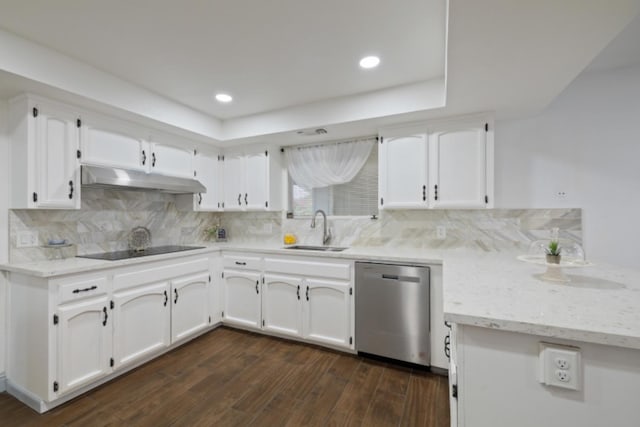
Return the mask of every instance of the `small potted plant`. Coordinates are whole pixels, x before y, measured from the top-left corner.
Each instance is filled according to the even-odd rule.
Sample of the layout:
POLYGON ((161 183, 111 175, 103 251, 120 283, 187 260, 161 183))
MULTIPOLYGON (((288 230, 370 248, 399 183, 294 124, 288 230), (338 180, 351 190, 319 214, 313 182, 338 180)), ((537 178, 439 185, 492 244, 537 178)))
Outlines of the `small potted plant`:
POLYGON ((561 248, 557 240, 550 240, 549 245, 545 248, 546 254, 546 262, 550 264, 560 264, 561 256, 560 251, 561 253, 561 248))

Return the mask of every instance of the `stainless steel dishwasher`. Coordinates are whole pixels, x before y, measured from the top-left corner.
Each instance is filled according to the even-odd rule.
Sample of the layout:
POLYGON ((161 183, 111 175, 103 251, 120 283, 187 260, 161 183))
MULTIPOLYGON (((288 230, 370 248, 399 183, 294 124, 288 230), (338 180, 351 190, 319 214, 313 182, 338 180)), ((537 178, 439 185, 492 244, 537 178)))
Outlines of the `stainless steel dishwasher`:
POLYGON ((430 366, 430 267, 357 262, 355 270, 356 306, 356 348, 359 353, 366 353, 426 366, 430 366))

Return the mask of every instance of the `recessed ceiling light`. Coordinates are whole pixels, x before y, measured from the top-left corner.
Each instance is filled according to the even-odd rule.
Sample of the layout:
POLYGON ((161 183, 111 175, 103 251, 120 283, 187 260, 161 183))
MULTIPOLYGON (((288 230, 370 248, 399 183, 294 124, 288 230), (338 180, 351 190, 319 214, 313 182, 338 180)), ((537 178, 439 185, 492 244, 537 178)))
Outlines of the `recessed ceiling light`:
POLYGON ((215 95, 215 99, 220 102, 223 103, 228 103, 232 101, 233 100, 232 96, 229 95, 224 93, 219 93, 215 95))
POLYGON ((360 67, 367 69, 374 68, 378 66, 380 62, 380 58, 376 56, 369 56, 362 58, 359 63, 360 67))

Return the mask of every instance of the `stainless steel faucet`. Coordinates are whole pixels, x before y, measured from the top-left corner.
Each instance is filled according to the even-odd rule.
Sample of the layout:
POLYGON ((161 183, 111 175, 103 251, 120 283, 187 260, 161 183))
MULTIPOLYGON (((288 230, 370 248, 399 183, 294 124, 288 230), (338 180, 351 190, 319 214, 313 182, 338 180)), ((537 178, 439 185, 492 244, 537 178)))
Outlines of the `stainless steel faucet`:
POLYGON ((315 228, 316 226, 316 217, 319 212, 323 217, 324 222, 323 225, 324 225, 323 230, 323 245, 327 245, 331 239, 331 232, 327 227, 327 219, 326 214, 323 210, 319 209, 317 209, 312 218, 311 224, 311 228, 315 228))

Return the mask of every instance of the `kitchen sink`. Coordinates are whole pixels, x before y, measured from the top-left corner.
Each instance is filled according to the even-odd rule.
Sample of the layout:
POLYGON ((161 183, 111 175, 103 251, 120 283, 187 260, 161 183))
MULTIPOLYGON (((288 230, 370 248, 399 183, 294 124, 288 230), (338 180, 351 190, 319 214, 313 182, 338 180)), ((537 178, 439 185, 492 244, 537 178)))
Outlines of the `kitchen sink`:
POLYGON ((288 246, 284 249, 303 250, 317 251, 336 252, 340 252, 345 250, 349 248, 343 247, 320 246, 304 245, 296 245, 292 246, 288 246))

